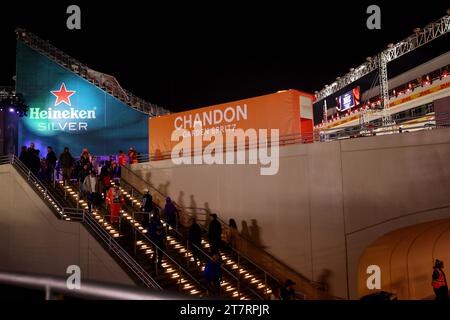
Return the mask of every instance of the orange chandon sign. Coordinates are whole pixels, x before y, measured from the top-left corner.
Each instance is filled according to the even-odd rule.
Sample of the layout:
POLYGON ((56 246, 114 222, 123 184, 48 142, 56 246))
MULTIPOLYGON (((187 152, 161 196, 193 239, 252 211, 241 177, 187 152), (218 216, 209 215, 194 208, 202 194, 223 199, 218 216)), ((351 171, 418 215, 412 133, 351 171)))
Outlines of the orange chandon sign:
POLYGON ((245 130, 250 129, 268 129, 279 129, 280 140, 285 136, 313 131, 312 124, 313 113, 312 109, 313 95, 294 90, 286 90, 277 93, 241 100, 192 110, 149 119, 149 151, 151 156, 170 155, 172 149, 179 141, 171 141, 172 133, 176 130, 185 130, 193 135, 195 131, 194 126, 201 124, 202 135, 208 135, 220 132, 224 134, 229 130, 241 129, 245 130))

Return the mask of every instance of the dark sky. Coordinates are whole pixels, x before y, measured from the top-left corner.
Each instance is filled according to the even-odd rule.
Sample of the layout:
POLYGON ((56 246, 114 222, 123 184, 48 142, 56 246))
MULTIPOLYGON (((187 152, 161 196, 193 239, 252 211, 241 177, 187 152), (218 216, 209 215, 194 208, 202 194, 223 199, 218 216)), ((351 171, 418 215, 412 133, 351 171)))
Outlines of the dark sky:
MULTIPOLYGON (((208 1, 160 2, 138 1, 102 2, 92 1, 58 1, 31 3, 16 1, 11 6, 3 2, 0 14, 1 63, 0 72, 0 85, 13 84, 11 79, 15 72, 15 27, 22 27, 38 35, 92 68, 115 76, 124 88, 147 100, 176 111, 256 96, 290 88, 313 92, 364 61, 367 56, 372 56, 385 48, 388 43, 398 41, 410 35, 414 27, 421 27, 443 16, 450 5, 445 1, 433 0, 419 6, 413 1, 272 1, 268 3, 256 2, 208 1), (82 30, 69 31, 66 27, 66 9, 69 4, 79 4, 82 12, 82 30), (367 30, 366 25, 366 7, 372 3, 381 6, 381 30, 367 30)), ((448 42, 439 41, 439 48, 429 47, 428 51, 448 49, 448 42)))

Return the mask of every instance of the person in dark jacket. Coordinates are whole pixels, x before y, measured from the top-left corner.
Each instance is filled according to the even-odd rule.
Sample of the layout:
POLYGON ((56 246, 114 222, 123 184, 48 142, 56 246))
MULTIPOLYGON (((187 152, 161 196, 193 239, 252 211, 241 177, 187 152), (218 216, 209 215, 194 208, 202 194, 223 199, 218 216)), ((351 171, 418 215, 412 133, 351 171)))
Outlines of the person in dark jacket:
POLYGON ((129 163, 132 164, 136 164, 138 163, 138 159, 137 154, 133 147, 130 147, 129 154, 128 152, 129 163))
MULTIPOLYGON (((82 189, 81 186, 82 186, 84 181, 86 177, 90 175, 90 173, 92 170, 90 171, 88 167, 88 164, 84 164, 82 168, 78 174, 78 178, 80 186, 81 189, 82 189)), ((81 190, 81 191, 85 191, 83 190, 81 190)))
POLYGON ((188 237, 191 251, 192 251, 193 256, 195 264, 200 260, 200 255, 199 248, 201 248, 201 244, 202 232, 201 228, 194 218, 189 230, 189 234, 188 237))
POLYGON ((27 167, 29 167, 28 162, 28 157, 27 148, 26 146, 22 146, 21 148, 21 152, 19 158, 20 161, 27 167))
POLYGON ((32 141, 32 143, 30 143, 30 146, 27 151, 27 157, 28 167, 34 175, 37 175, 40 169, 40 160, 39 155, 40 151, 35 149, 35 145, 32 141))
POLYGON ((166 200, 165 209, 164 209, 166 217, 168 224, 174 228, 176 228, 178 212, 173 202, 172 202, 170 197, 167 197, 166 200))
POLYGON ((285 285, 282 289, 281 287, 281 300, 295 300, 295 291, 294 287, 293 287, 296 283, 290 279, 288 279, 287 281, 286 279, 285 285))
POLYGON ((208 230, 208 238, 210 246, 211 254, 219 253, 219 249, 221 244, 222 238, 221 240, 222 232, 222 227, 220 223, 217 219, 217 215, 215 214, 211 214, 212 220, 209 225, 208 230))
POLYGON ((81 153, 80 158, 79 162, 81 168, 82 167, 85 165, 89 165, 88 166, 89 171, 91 168, 91 160, 92 158, 87 148, 84 148, 82 154, 81 153))
POLYGON ((155 236, 154 236, 153 240, 154 242, 158 248, 154 248, 157 252, 157 265, 158 269, 162 269, 162 262, 163 254, 162 250, 166 249, 165 245, 166 239, 166 234, 165 229, 160 223, 156 228, 155 236))
POLYGON ((62 169, 63 179, 64 179, 64 183, 65 185, 67 180, 71 179, 72 175, 73 167, 74 163, 74 159, 71 154, 68 147, 65 147, 59 158, 60 165, 62 169))
POLYGON ((148 228, 148 233, 151 239, 156 236, 156 230, 159 225, 162 225, 161 222, 158 208, 154 207, 153 210, 148 228))
POLYGON ((104 195, 106 199, 106 195, 109 190, 111 186, 111 163, 110 161, 106 161, 104 165, 101 169, 100 175, 101 191, 104 195))
POLYGON ((207 263, 204 270, 204 276, 208 286, 211 290, 214 295, 218 296, 220 295, 221 271, 221 263, 219 254, 215 253, 212 257, 207 263))
POLYGON ((39 175, 40 171, 41 167, 40 150, 34 150, 34 152, 28 152, 29 156, 29 160, 31 168, 31 171, 37 176, 39 176, 41 178, 43 176, 39 175))
POLYGON ((46 162, 47 166, 47 170, 46 175, 49 182, 53 181, 54 171, 57 161, 57 157, 51 146, 48 146, 47 149, 46 162))
POLYGON ((31 142, 29 148, 27 150, 28 155, 36 153, 34 152, 36 151, 34 142, 31 142))
POLYGON ((142 204, 141 209, 144 213, 142 219, 142 226, 147 229, 149 222, 149 216, 153 209, 153 199, 151 194, 150 194, 148 189, 144 189, 144 194, 142 200, 142 204))

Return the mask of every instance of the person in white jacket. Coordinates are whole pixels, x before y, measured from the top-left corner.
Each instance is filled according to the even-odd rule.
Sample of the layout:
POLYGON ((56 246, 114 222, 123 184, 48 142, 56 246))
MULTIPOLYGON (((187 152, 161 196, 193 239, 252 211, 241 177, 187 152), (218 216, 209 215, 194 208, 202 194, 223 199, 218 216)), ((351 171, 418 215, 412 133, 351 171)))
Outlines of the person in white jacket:
POLYGON ((99 184, 98 179, 95 173, 96 172, 92 170, 89 175, 89 176, 84 179, 82 187, 82 191, 86 194, 86 196, 88 203, 88 208, 90 214, 92 206, 94 203, 95 205, 95 200, 96 194, 99 190, 99 184))

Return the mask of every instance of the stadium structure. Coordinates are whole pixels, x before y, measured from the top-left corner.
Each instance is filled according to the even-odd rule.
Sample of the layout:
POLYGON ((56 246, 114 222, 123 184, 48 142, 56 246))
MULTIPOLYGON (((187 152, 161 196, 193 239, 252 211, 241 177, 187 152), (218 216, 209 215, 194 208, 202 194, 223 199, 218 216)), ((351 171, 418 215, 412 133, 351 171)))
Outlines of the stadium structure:
MULTIPOLYGON (((208 228, 213 212, 219 216, 225 243, 230 232, 229 219, 235 219, 239 231, 233 246, 220 249, 222 277, 220 296, 227 299, 246 300, 268 300, 277 286, 289 279, 294 280, 297 299, 357 299, 374 292, 367 285, 369 267, 376 265, 382 270, 381 285, 375 291, 390 291, 399 299, 428 299, 434 295, 428 278, 435 258, 450 262, 450 227, 450 170, 450 79, 449 74, 450 54, 448 50, 407 68, 393 77, 388 77, 390 64, 417 50, 425 50, 432 41, 448 40, 450 18, 449 14, 423 28, 414 30, 413 35, 387 48, 315 94, 289 90, 179 113, 175 113, 141 99, 121 87, 115 77, 93 70, 25 29, 17 29, 17 62, 16 87, 0 89, 2 130, 0 168, 1 225, 5 228, 0 268, 11 273, 38 273, 58 277, 66 275, 67 266, 80 266, 83 281, 100 281, 149 289, 153 292, 175 292, 183 297, 210 297, 212 292, 202 273, 211 255, 208 228), (20 148, 33 142, 40 151, 51 145, 59 153, 68 145, 76 157, 86 148, 101 162, 131 146, 140 152, 139 161, 122 167, 119 188, 125 199, 118 224, 111 223, 109 210, 102 206, 91 211, 74 178, 65 183, 57 169, 51 182, 43 180, 18 158, 20 148), (263 142, 279 149, 278 174, 266 176, 260 174, 260 165, 251 162, 245 165, 199 164, 177 164, 173 162, 171 132, 182 127, 195 135, 198 121, 203 127, 200 135, 220 135, 235 129, 267 129, 279 131, 280 137, 263 142), (155 243, 143 222, 142 201, 146 189, 150 192, 167 234, 165 245, 155 243), (169 225, 164 208, 167 197, 173 199, 179 214, 176 225, 169 225), (194 220, 201 226, 202 236, 200 247, 189 242, 189 229, 194 220), (162 252, 162 264, 158 267, 158 251, 162 252)), ((243 143, 234 147, 250 160, 262 137, 244 136, 243 143)), ((189 156, 202 154, 209 146, 199 143, 189 156)), ((0 279, 8 279, 8 273, 0 273, 0 279)))

